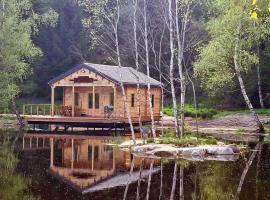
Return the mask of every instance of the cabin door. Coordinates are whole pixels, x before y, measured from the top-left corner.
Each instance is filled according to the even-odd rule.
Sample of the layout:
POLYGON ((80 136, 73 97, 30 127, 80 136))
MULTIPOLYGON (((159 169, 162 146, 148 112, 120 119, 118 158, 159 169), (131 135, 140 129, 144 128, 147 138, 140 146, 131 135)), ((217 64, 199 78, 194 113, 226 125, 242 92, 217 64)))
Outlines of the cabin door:
POLYGON ((86 94, 84 93, 75 93, 75 102, 76 112, 77 110, 76 115, 78 116, 82 116, 80 115, 86 114, 86 101, 87 103, 86 94))

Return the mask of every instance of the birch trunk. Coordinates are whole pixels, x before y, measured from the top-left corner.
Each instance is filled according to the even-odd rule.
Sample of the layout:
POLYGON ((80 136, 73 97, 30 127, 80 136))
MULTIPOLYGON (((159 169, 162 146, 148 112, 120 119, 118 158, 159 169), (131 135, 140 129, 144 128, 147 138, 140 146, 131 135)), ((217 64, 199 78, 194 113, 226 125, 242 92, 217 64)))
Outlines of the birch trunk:
POLYGON ((159 80, 161 84, 161 110, 162 114, 161 119, 161 136, 164 136, 164 90, 162 82, 162 76, 161 61, 162 47, 162 43, 164 35, 165 27, 165 23, 164 21, 162 33, 159 45, 158 63, 159 73, 159 80))
POLYGON ((264 131, 264 127, 259 118, 252 105, 248 96, 246 92, 245 86, 243 82, 242 75, 241 77, 240 69, 238 65, 238 57, 239 49, 240 35, 240 31, 242 24, 241 26, 241 21, 240 21, 238 26, 237 29, 235 41, 234 56, 234 66, 235 70, 239 83, 243 97, 249 109, 253 116, 258 128, 259 132, 263 132, 264 131))
POLYGON ((152 172, 153 168, 153 164, 154 160, 152 160, 150 166, 150 170, 148 179, 147 192, 146 196, 146 200, 149 200, 150 189, 151 185, 152 172))
POLYGON ((130 182, 130 179, 132 175, 134 167, 135 158, 133 156, 130 170, 129 177, 129 181, 128 179, 127 184, 125 188, 123 200, 125 200, 127 195, 128 190, 130 182))
MULTIPOLYGON (((124 99, 124 109, 127 115, 130 126, 132 137, 133 143, 136 144, 136 142, 134 130, 131 117, 131 114, 128 106, 126 93, 124 85, 122 81, 122 73, 119 74, 120 78, 122 94, 124 99)), ((117 17, 115 25, 115 38, 117 57, 119 69, 121 69, 122 65, 121 66, 120 52, 119 48, 118 31, 118 26, 120 14, 120 9, 119 0, 117 0, 117 17)))
POLYGON ((173 200, 174 198, 176 184, 177 174, 177 162, 175 161, 174 171, 173 176, 173 180, 171 192, 170 196, 170 200, 173 200))
POLYGON ((137 191, 136 200, 139 200, 140 196, 140 187, 142 174, 142 170, 144 165, 144 158, 141 158, 140 168, 139 177, 137 188, 137 191))
POLYGON ((160 177, 161 175, 160 182, 160 189, 159 200, 162 200, 163 198, 162 187, 163 189, 163 163, 161 162, 160 170, 161 172, 160 177))
POLYGON ((260 74, 261 74, 260 66, 261 65, 257 64, 257 79, 258 93, 259 97, 260 107, 262 108, 266 107, 264 105, 262 94, 261 83, 261 78, 260 74))
POLYGON ((255 148, 246 165, 245 169, 244 169, 239 182, 236 193, 234 197, 234 200, 238 200, 239 198, 240 193, 242 189, 243 184, 247 173, 258 151, 261 151, 262 143, 263 142, 261 142, 257 144, 255 148))
POLYGON ((175 91, 174 82, 174 78, 173 73, 174 69, 173 64, 174 66, 174 46, 173 29, 172 11, 172 0, 168 0, 169 4, 169 10, 168 8, 169 14, 169 23, 170 41, 170 51, 171 51, 169 76, 170 78, 171 89, 173 105, 174 117, 175 129, 177 136, 179 136, 179 132, 178 117, 177 105, 175 91))
POLYGON ((179 179, 180 184, 179 191, 180 189, 179 194, 180 198, 178 199, 183 200, 184 200, 184 171, 182 166, 180 166, 180 178, 179 176, 180 181, 179 179))
MULTIPOLYGON (((139 57, 138 50, 137 33, 137 19, 136 21, 137 11, 138 2, 137 0, 133 0, 134 7, 133 18, 133 25, 134 39, 135 53, 135 57, 136 71, 139 72, 139 57)), ((140 130, 141 138, 143 137, 142 135, 142 131, 141 114, 141 95, 140 90, 139 77, 137 77, 137 82, 138 80, 136 93, 137 101, 138 110, 139 126, 140 130)))
POLYGON ((184 117, 184 113, 185 95, 185 88, 183 72, 183 67, 182 63, 183 59, 184 43, 185 39, 186 27, 188 11, 190 9, 187 9, 184 19, 182 28, 181 33, 182 31, 182 36, 180 40, 180 36, 179 25, 178 15, 178 11, 179 7, 178 4, 178 0, 175 0, 175 7, 176 5, 175 17, 176 23, 175 21, 176 27, 176 33, 178 50, 177 53, 178 69, 179 73, 181 90, 180 97, 180 123, 181 127, 180 132, 181 137, 184 133, 184 121, 185 123, 184 117))
POLYGON ((146 0, 144 0, 144 40, 145 44, 146 62, 147 71, 148 83, 147 82, 148 99, 149 108, 151 119, 151 126, 153 137, 156 138, 155 128, 154 117, 152 103, 151 91, 150 78, 150 73, 149 58, 149 54, 148 37, 147 21, 146 10, 146 0))

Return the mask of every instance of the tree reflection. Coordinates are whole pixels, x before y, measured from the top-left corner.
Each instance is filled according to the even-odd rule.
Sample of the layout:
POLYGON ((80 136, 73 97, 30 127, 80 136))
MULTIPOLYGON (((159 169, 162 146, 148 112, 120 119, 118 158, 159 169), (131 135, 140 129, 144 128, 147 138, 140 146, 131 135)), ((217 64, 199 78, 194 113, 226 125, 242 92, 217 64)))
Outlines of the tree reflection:
POLYGON ((149 200, 149 196, 151 183, 152 175, 154 161, 152 158, 150 166, 150 171, 148 179, 147 192, 146 196, 146 200, 149 200))
POLYGON ((141 159, 140 168, 139 177, 137 187, 137 191, 136 200, 139 200, 140 194, 140 187, 142 175, 142 171, 144 163, 144 158, 141 159))
POLYGON ((28 188, 30 184, 30 180, 27 179, 21 175, 16 172, 16 168, 19 160, 17 158, 11 150, 11 143, 8 138, 10 134, 11 133, 4 132, 4 134, 1 130, 0 135, 1 135, 0 154, 0 189, 0 199, 3 200, 18 200, 16 199, 25 200, 32 200, 37 199, 28 192, 28 188))
POLYGON ((238 200, 239 199, 239 195, 242 189, 243 184, 247 173, 249 169, 252 164, 254 159, 256 156, 258 151, 261 151, 262 146, 262 142, 261 142, 257 144, 247 163, 245 169, 244 169, 240 179, 240 181, 238 185, 236 193, 234 197, 235 200, 238 200))
POLYGON ((177 163, 175 160, 174 170, 173 177, 172 190, 171 188, 170 200, 173 200, 174 198, 176 184, 177 174, 177 163))

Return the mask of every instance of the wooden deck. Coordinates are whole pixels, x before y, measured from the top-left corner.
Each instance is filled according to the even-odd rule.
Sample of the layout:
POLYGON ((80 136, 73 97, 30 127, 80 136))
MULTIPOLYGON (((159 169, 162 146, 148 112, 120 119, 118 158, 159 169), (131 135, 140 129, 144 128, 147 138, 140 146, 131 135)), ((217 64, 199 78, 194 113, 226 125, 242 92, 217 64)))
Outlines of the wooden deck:
MULTIPOLYGON (((91 117, 87 116, 77 117, 69 117, 57 115, 53 116, 47 115, 25 115, 21 116, 25 119, 23 120, 29 124, 38 124, 59 125, 67 125, 75 127, 93 127, 97 128, 104 127, 122 127, 129 126, 129 123, 127 118, 114 117, 109 118, 103 117, 91 117)), ((140 119, 136 118, 132 118, 132 121, 133 125, 138 125, 140 119)), ((143 118, 142 120, 144 124, 147 123, 151 122, 151 118, 143 118)), ((158 120, 160 119, 156 119, 154 120, 158 120)))

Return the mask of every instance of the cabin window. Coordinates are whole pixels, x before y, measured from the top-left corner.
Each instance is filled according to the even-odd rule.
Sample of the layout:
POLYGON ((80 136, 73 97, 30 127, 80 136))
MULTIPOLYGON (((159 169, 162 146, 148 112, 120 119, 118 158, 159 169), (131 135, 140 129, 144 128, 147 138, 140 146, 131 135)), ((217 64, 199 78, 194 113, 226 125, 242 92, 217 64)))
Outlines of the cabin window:
POLYGON ((154 95, 152 93, 151 98, 151 102, 153 108, 154 106, 154 95))
POLYGON ((131 94, 131 107, 134 107, 135 103, 135 95, 133 94, 131 94))
POLYGON ((95 93, 95 109, 99 109, 100 107, 100 95, 97 93, 95 93))
POLYGON ((90 93, 88 95, 88 108, 91 109, 93 108, 93 95, 94 94, 90 93))
POLYGON ((79 93, 75 93, 75 106, 79 106, 79 93))
POLYGON ((113 106, 114 104, 114 93, 110 93, 110 105, 113 106))

